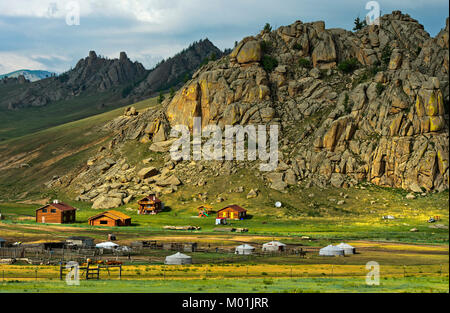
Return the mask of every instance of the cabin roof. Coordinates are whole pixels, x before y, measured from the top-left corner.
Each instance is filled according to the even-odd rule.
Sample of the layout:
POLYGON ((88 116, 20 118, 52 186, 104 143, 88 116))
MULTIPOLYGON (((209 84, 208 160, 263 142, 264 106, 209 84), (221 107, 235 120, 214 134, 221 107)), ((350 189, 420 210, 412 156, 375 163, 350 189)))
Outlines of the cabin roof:
POLYGON ((121 220, 130 219, 131 217, 121 212, 113 210, 108 211, 104 212, 91 217, 88 219, 90 220, 96 219, 102 216, 105 216, 110 218, 114 220, 121 220))
POLYGON ((161 202, 162 201, 155 196, 157 195, 149 195, 138 201, 138 203, 148 201, 153 201, 159 203, 157 202, 161 202))
POLYGON ((233 211, 242 212, 246 212, 247 210, 237 205, 232 205, 225 207, 222 209, 217 212, 219 212, 229 208, 235 210, 233 211))
POLYGON ((48 204, 36 210, 37 211, 45 208, 51 206, 55 208, 60 210, 61 211, 75 211, 78 209, 71 207, 71 206, 61 202, 59 203, 54 203, 48 204))

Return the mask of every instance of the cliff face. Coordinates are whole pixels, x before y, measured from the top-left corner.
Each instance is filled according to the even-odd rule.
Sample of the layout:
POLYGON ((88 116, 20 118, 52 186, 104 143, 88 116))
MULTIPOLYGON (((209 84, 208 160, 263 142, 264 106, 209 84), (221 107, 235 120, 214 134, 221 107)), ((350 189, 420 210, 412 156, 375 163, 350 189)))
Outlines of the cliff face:
POLYGON ((448 23, 436 38, 431 38, 417 21, 397 11, 382 17, 380 26, 369 26, 356 33, 338 29, 325 29, 325 22, 307 23, 297 22, 269 33, 262 33, 257 36, 245 38, 229 56, 206 66, 196 73, 167 106, 166 115, 171 126, 182 124, 192 126, 193 117, 201 116, 204 125, 211 124, 223 125, 257 123, 279 123, 282 130, 280 137, 285 147, 283 158, 285 165, 281 179, 285 180, 294 173, 297 179, 310 181, 319 185, 332 184, 339 187, 366 180, 378 185, 408 189, 415 191, 448 189, 448 109, 449 97, 448 72, 448 23), (352 72, 345 69, 351 59, 357 59, 360 68, 352 72), (266 64, 275 58, 278 64, 273 70, 266 64))

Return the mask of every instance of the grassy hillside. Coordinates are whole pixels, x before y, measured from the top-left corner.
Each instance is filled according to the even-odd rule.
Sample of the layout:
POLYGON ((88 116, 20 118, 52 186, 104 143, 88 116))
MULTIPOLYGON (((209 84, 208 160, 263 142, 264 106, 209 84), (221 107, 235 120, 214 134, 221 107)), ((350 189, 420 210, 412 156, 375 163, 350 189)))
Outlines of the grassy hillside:
MULTIPOLYGON (((110 91, 108 92, 82 95, 68 100, 62 100, 54 102, 42 107, 32 107, 15 110, 8 110, 7 103, 3 101, 3 105, 0 105, 0 144, 9 139, 17 138, 49 128, 64 124, 91 116, 107 112, 125 105, 124 100, 121 100, 117 92, 110 91)), ((0 86, 0 99, 9 99, 11 95, 19 93, 25 90, 26 85, 17 85, 13 86, 0 86)))
MULTIPOLYGON (((111 134, 100 132, 99 129, 108 121, 122 114, 124 109, 120 108, 111 111, 43 130, 30 134, 0 142, 0 195, 3 199, 13 197, 17 197, 25 192, 40 195, 44 183, 56 175, 60 176, 81 165, 103 144, 107 141, 111 134)), ((143 109, 156 104, 155 98, 134 104, 136 108, 143 109)), ((78 118, 80 113, 72 113, 71 116, 68 112, 65 118, 72 119, 78 118)), ((36 114, 32 119, 35 126, 39 127, 38 123, 40 115, 36 114)), ((11 123, 20 129, 20 123, 26 124, 26 118, 16 125, 13 120, 4 123, 11 123)), ((88 110, 84 112, 89 115, 96 110, 88 110)), ((42 108, 42 115, 50 108, 42 108)), ((49 124, 53 119, 48 118, 49 124)), ((20 114, 20 111, 13 114, 20 114)))

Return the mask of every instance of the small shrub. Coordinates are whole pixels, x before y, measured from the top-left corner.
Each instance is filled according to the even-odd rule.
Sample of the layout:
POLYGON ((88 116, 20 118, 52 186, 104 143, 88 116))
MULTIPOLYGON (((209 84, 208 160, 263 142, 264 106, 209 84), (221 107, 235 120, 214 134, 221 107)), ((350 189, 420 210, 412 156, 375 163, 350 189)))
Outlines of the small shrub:
POLYGON ((303 68, 309 69, 312 68, 312 65, 310 60, 303 58, 302 57, 299 61, 299 66, 303 68))
POLYGON ((261 275, 263 276, 267 276, 269 274, 266 272, 262 272, 261 275))
POLYGON ((349 104, 349 96, 347 92, 344 97, 344 101, 343 104, 345 108, 345 112, 348 114, 350 114, 352 109, 350 105, 349 104))
POLYGON ((183 80, 185 82, 183 83, 187 83, 190 79, 191 81, 191 75, 188 73, 186 73, 183 80))
POLYGON ((172 99, 175 95, 175 91, 173 87, 170 89, 170 98, 172 99))
POLYGON ((359 67, 359 63, 357 59, 353 58, 350 59, 345 61, 344 61, 338 65, 338 69, 344 73, 349 74, 353 72, 359 67))
POLYGON ((367 22, 365 20, 361 21, 362 20, 358 17, 354 20, 355 28, 354 26, 353 30, 356 31, 363 29, 366 25, 367 27, 367 22))
POLYGON ((262 41, 261 44, 261 48, 264 54, 267 54, 271 52, 273 48, 272 43, 268 41, 262 41))
POLYGON ((165 99, 165 97, 163 93, 161 91, 157 100, 158 104, 161 104, 165 99))
POLYGON ((266 23, 263 30, 265 33, 270 33, 272 30, 272 26, 268 23, 266 23))
POLYGON ((264 279, 263 282, 265 285, 273 285, 274 283, 274 281, 270 279, 264 279))
POLYGON ((296 50, 302 50, 302 48, 301 44, 297 43, 295 44, 294 44, 293 48, 296 50))
POLYGON ((382 50, 381 60, 384 66, 387 66, 389 63, 391 58, 392 52, 392 48, 388 45, 386 45, 382 50))
POLYGON ((383 92, 385 90, 385 86, 382 83, 378 82, 376 86, 376 90, 378 95, 380 96, 383 92))
POLYGON ((274 57, 267 55, 265 55, 262 60, 262 65, 264 69, 268 72, 272 72, 278 65, 278 61, 274 57))

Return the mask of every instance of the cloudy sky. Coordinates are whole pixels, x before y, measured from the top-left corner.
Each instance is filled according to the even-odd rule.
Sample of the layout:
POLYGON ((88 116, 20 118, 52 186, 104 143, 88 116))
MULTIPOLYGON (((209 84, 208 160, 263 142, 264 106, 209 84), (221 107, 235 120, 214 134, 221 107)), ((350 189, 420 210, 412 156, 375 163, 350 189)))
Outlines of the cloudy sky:
MULTIPOLYGON (((230 48, 243 37, 258 33, 267 21, 274 27, 291 24, 297 20, 307 22, 325 20, 328 28, 339 27, 351 30, 355 16, 364 17, 369 11, 365 9, 367 0, 237 0, 14 0, 0 0, 0 74, 20 69, 39 69, 60 72, 70 69, 80 59, 86 56, 90 50, 95 50, 99 55, 118 58, 120 51, 126 51, 130 59, 142 62, 146 68, 151 68, 160 60, 171 56, 184 48, 194 41, 207 37, 221 49, 230 48)), ((384 0, 379 2, 382 14, 398 9, 420 21, 433 37, 444 27, 449 8, 447 0, 384 0)))

